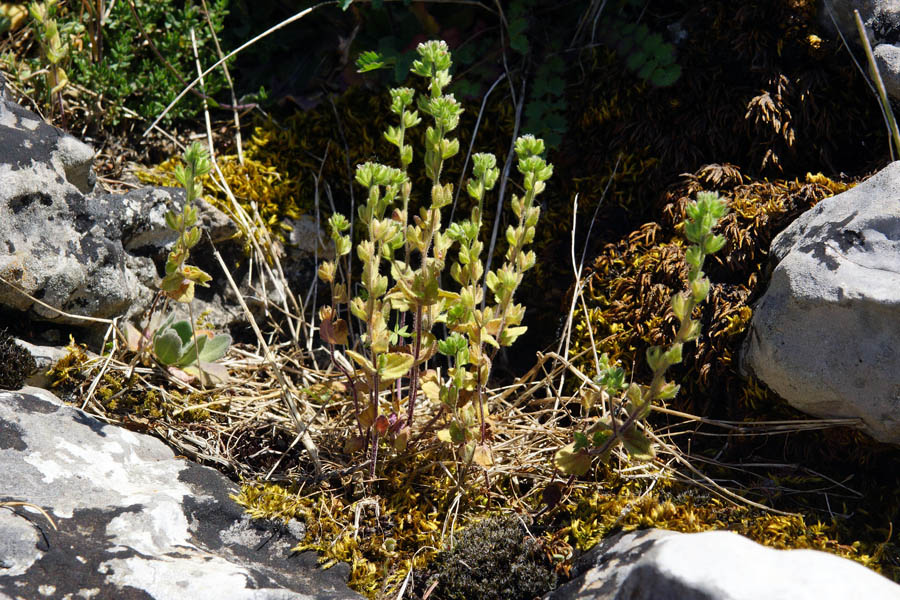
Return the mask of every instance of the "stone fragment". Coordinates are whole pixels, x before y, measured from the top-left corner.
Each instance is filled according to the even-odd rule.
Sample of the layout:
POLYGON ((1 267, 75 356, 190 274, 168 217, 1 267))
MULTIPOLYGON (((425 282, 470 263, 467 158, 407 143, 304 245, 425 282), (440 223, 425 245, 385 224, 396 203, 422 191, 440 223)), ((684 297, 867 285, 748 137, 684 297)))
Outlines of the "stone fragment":
POLYGON ((579 560, 575 578, 546 596, 545 600, 801 600, 843 600, 854 598, 900 599, 900 586, 859 564, 827 553, 811 550, 778 550, 765 547, 732 532, 716 531, 689 534, 651 529, 618 534, 602 542, 579 560))
MULTIPOLYGON (((0 321, 45 321, 64 326, 92 328, 94 342, 101 338, 109 325, 99 320, 120 317, 144 324, 176 234, 165 225, 166 211, 181 211, 185 200, 182 189, 145 187, 121 195, 93 191, 92 149, 75 138, 43 122, 38 116, 4 98, 0 89, 0 195, 0 279, 0 307, 14 311, 1 316, 0 321)), ((263 293, 257 268, 255 281, 249 282, 250 271, 237 226, 221 211, 202 200, 197 202, 202 232, 200 244, 191 249, 189 262, 213 276, 210 287, 197 287, 193 312, 214 328, 222 329, 245 323, 246 318, 212 250, 219 250, 252 310, 262 319, 266 301, 283 302, 286 293, 270 280, 263 293)), ((298 221, 303 224, 302 249, 291 245, 289 253, 281 259, 286 278, 305 294, 309 285, 316 282, 314 251, 307 251, 311 228, 315 229, 315 222, 308 218, 298 221)), ((183 305, 177 316, 186 319, 188 312, 183 305)))
POLYGON ((853 48, 858 60, 865 64, 866 60, 854 16, 854 10, 858 10, 866 31, 866 34, 887 93, 894 100, 900 100, 900 4, 894 0, 824 0, 820 5, 819 21, 825 30, 836 36, 840 33, 853 48))
POLYGON ((762 380, 795 408, 818 417, 860 418, 862 427, 878 441, 900 443, 900 354, 896 351, 900 333, 900 162, 894 162, 876 175, 848 191, 825 200, 802 215, 771 242, 770 257, 775 265, 767 290, 755 306, 751 326, 742 354, 742 369, 762 380))
POLYGON ((315 553, 290 553, 306 532, 302 523, 264 523, 249 520, 229 496, 237 491, 233 483, 214 470, 175 457, 171 449, 155 438, 103 423, 81 411, 64 405, 46 390, 28 388, 15 392, 0 393, 0 502, 28 502, 45 510, 56 524, 56 530, 40 512, 25 506, 9 506, 0 510, 0 598, 149 598, 161 600, 220 600, 243 599, 345 600, 362 598, 346 587, 347 565, 340 565, 326 571, 317 568, 315 553))

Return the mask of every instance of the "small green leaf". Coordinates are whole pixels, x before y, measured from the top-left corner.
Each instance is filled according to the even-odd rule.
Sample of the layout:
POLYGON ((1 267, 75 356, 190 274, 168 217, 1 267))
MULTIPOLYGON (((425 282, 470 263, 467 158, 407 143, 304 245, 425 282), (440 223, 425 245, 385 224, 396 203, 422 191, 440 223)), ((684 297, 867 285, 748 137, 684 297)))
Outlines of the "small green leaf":
POLYGON ((227 334, 218 334, 208 341, 205 344, 201 349, 200 356, 201 361, 207 363, 212 363, 222 358, 226 353, 232 342, 231 336, 227 334))
POLYGON ((591 443, 595 448, 599 448, 603 447, 614 434, 611 429, 603 429, 593 432, 591 443))
POLYGON ((666 64, 666 65, 658 67, 649 78, 650 83, 657 87, 668 87, 674 84, 681 77, 682 71, 681 66, 677 64, 666 64))
POLYGON ((364 370, 367 374, 371 376, 375 374, 375 369, 369 359, 362 355, 354 351, 350 350, 346 350, 345 353, 364 370))
POLYGON ((464 443, 466 440, 466 429, 454 420, 450 423, 449 428, 450 437, 453 443, 460 444, 464 443))
POLYGON ((380 69, 386 68, 385 59, 381 53, 370 50, 361 53, 356 59, 357 73, 363 73, 380 69))
POLYGON ((655 451, 653 447, 652 441, 641 432, 632 427, 622 433, 623 445, 625 449, 634 460, 647 461, 652 460, 655 456, 655 451))
POLYGON ((587 437, 584 433, 580 432, 574 432, 574 451, 580 450, 589 446, 589 441, 587 437))
POLYGON ((564 473, 568 475, 582 476, 588 472, 591 466, 591 457, 583 450, 576 451, 573 444, 569 444, 556 452, 555 457, 556 466, 564 473))
POLYGON ((181 356, 183 345, 178 333, 172 329, 168 329, 154 339, 153 352, 159 362, 166 366, 175 364, 181 356))
POLYGON ((414 357, 406 353, 388 353, 380 355, 378 359, 379 367, 379 376, 383 382, 390 382, 404 376, 408 373, 414 362, 414 357))

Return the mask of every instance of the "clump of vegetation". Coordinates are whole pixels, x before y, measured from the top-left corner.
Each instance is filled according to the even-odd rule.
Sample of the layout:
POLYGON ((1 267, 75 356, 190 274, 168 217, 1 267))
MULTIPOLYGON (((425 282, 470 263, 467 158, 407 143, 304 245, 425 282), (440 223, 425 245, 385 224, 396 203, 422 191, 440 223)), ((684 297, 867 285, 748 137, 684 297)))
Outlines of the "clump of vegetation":
MULTIPOLYGON (((751 181, 734 165, 709 165, 688 176, 667 192, 661 217, 638 227, 614 243, 607 244, 595 258, 585 282, 585 309, 577 308, 571 351, 573 357, 592 347, 595 339, 598 353, 607 353, 611 362, 634 366, 633 375, 639 382, 653 376, 640 357, 651 345, 659 345, 674 335, 678 324, 670 302, 681 286, 687 269, 684 236, 681 226, 693 197, 703 189, 714 189, 729 200, 729 213, 723 217, 718 230, 727 243, 707 268, 712 282, 709 301, 701 316, 705 333, 696 340, 697 351, 685 354, 683 366, 673 367, 673 377, 683 388, 674 405, 683 410, 725 417, 744 388, 735 358, 752 314, 750 303, 762 291, 768 256, 765 251, 779 231, 797 216, 821 200, 848 189, 850 184, 833 181, 819 174, 799 180, 751 181), (711 407, 695 404, 695 399, 709 393, 730 399, 732 406, 720 403, 711 407)), ((588 354, 572 360, 588 374, 596 369, 588 354)))
POLYGON ((425 575, 416 581, 416 590, 420 599, 433 586, 430 597, 446 600, 530 600, 542 596, 555 587, 557 576, 545 556, 538 540, 530 536, 518 517, 492 517, 462 530, 453 548, 438 554, 425 575))
POLYGON ((554 170, 543 158, 544 142, 531 136, 522 136, 514 143, 525 193, 513 196, 511 204, 517 223, 506 228, 507 249, 502 267, 487 271, 481 258, 484 245, 480 239, 484 200, 501 175, 494 154, 481 153, 473 155, 473 175, 465 188, 473 202, 469 219, 442 227, 442 210, 453 202, 453 185, 441 183, 444 163, 459 152, 459 140, 448 136, 458 125, 462 108, 454 96, 443 91, 450 83, 451 56, 445 42, 432 41, 418 45, 419 60, 413 63, 413 73, 427 79, 429 94, 417 101, 419 110, 434 119, 425 136, 424 168, 431 185, 430 204, 411 217, 412 185, 406 172, 415 155, 407 133, 421 121, 418 110, 410 110, 416 96, 412 88, 391 89, 391 111, 400 118, 398 126, 390 126, 383 135, 398 150, 400 169, 369 161, 357 167, 356 182, 368 189, 367 202, 359 207, 358 216, 367 237, 355 247, 363 265, 360 295, 349 298, 349 283, 337 280, 343 257, 351 253, 350 222, 338 212, 329 220, 337 260, 322 262, 318 277, 330 285, 332 305, 320 308, 320 335, 331 351, 332 365, 346 376, 354 405, 358 434, 348 439, 348 450, 370 449, 370 475, 375 475, 380 443, 385 440, 397 450, 404 451, 411 436, 419 390, 450 416, 437 436, 452 447, 463 465, 490 466, 493 462, 488 442, 489 416, 484 395, 494 358, 499 348, 511 346, 527 328, 521 325, 525 307, 512 301, 525 273, 536 264, 535 253, 525 248, 533 241, 541 207, 535 202, 554 170), (338 313, 343 304, 362 325, 363 352, 349 349, 349 324, 338 313), (438 352, 448 357, 451 365, 444 378, 435 371, 421 372, 421 367, 438 352), (454 245, 458 245, 457 261, 451 264, 450 274, 460 291, 443 290, 441 277, 454 245), (336 345, 347 345, 345 352, 359 368, 359 374, 350 372, 335 356, 336 345), (437 323, 444 323, 452 335, 440 341, 430 332, 437 323), (401 382, 404 377, 410 383, 404 405, 401 382), (382 262, 394 283, 382 272, 382 262))
POLYGON ((202 233, 198 223, 198 210, 194 203, 201 195, 200 178, 211 171, 210 156, 200 144, 194 142, 184 152, 184 163, 175 167, 175 177, 185 190, 185 202, 180 212, 168 211, 165 215, 166 224, 178 236, 167 258, 165 276, 159 284, 160 290, 167 299, 186 304, 191 315, 191 320, 175 320, 174 313, 151 330, 143 334, 129 324, 126 329, 126 339, 130 349, 139 354, 143 352, 148 341, 154 357, 171 372, 186 380, 198 378, 204 383, 227 380, 227 371, 216 361, 224 356, 232 341, 230 335, 197 330, 193 317, 192 303, 196 285, 207 287, 212 277, 200 268, 187 264, 191 249, 199 243, 202 233))
POLYGON ((62 115, 64 111, 62 92, 68 83, 66 67, 70 61, 70 39, 84 30, 81 24, 76 22, 57 22, 57 0, 45 0, 41 2, 30 2, 28 9, 33 22, 33 30, 40 46, 40 54, 36 63, 41 68, 33 73, 27 66, 25 72, 20 73, 22 80, 26 81, 43 73, 42 90, 45 103, 53 109, 55 107, 62 115))
MULTIPOLYGON (((209 0, 202 9, 200 3, 171 0, 134 0, 112 3, 102 16, 93 2, 74 3, 46 0, 30 4, 31 28, 40 45, 37 54, 25 46, 4 56, 4 68, 23 92, 65 112, 73 111, 88 125, 116 126, 128 115, 152 120, 162 111, 191 78, 195 70, 190 39, 193 28, 201 58, 215 56, 213 37, 221 32, 227 12, 228 0, 209 0), (44 73, 47 78, 35 77, 44 73)), ((194 117, 202 105, 198 94, 179 102, 163 121, 168 125, 177 120, 194 117)), ((205 93, 213 97, 224 88, 226 79, 219 70, 207 75, 205 93)))
POLYGON ((22 387, 25 381, 36 369, 36 364, 30 352, 17 344, 10 334, 5 329, 0 331, 0 389, 16 390, 22 387))
POLYGON ((652 373, 650 386, 642 386, 636 383, 626 384, 624 369, 609 363, 607 354, 602 355, 597 363, 596 385, 582 391, 582 402, 587 415, 597 405, 601 411, 601 417, 574 434, 575 441, 556 453, 556 464, 563 472, 572 476, 581 476, 588 472, 595 457, 604 462, 608 460, 613 450, 621 444, 633 459, 650 461, 655 455, 652 439, 637 427, 649 414, 654 402, 672 400, 681 386, 665 379, 666 371, 672 366, 681 363, 684 344, 697 340, 701 333, 701 322, 693 318, 694 309, 708 297, 711 283, 702 269, 706 257, 719 251, 727 240, 713 231, 718 222, 728 211, 726 203, 713 192, 699 192, 696 200, 685 207, 688 217, 683 224, 685 237, 693 243, 685 252, 688 273, 686 289, 671 297, 671 309, 678 323, 674 341, 667 346, 655 345, 647 348, 646 359, 652 373), (622 397, 609 406, 603 401, 604 396, 617 398, 621 393, 622 397))

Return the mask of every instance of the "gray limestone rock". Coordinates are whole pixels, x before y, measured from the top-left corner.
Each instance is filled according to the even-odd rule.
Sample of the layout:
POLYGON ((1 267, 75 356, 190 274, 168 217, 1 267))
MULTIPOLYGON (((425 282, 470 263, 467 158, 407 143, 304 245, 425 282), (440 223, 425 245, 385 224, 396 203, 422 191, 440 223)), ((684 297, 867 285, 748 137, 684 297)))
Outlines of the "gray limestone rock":
MULTIPOLYGON (((166 260, 176 236, 164 223, 167 210, 180 211, 185 199, 182 189, 148 187, 120 195, 92 191, 91 148, 40 120, 38 116, 0 96, 0 277, 22 291, 0 282, 0 307, 16 311, 26 319, 94 329, 95 337, 105 331, 107 325, 87 322, 79 317, 110 319, 121 316, 134 321, 141 319, 153 302, 166 260)), ((209 288, 197 287, 194 314, 206 314, 205 321, 216 328, 226 328, 245 321, 245 317, 213 253, 213 245, 223 256, 252 309, 262 310, 247 278, 249 270, 237 227, 223 212, 200 200, 197 204, 204 236, 191 253, 190 262, 214 276, 209 288)), ((283 268, 302 291, 315 279, 315 261, 305 248, 288 253, 283 268)))
POLYGON ((0 509, 0 598, 97 598, 178 600, 285 599, 348 600, 362 597, 346 588, 347 566, 342 564, 324 572, 317 567, 314 553, 291 554, 290 550, 306 532, 302 523, 268 524, 249 520, 229 497, 237 488, 217 471, 175 458, 172 450, 154 438, 102 423, 76 409, 66 406, 46 390, 26 388, 20 391, 0 394, 0 502, 21 501, 37 505, 50 514, 57 530, 38 511, 18 505, 0 509))
POLYGON ((742 353, 742 368, 759 378, 797 409, 818 417, 859 417, 865 430, 879 441, 900 443, 900 355, 895 351, 900 334, 900 162, 895 162, 867 181, 843 193, 823 201, 797 219, 772 242, 770 254, 775 266, 768 288, 754 308, 751 328, 742 353))
MULTIPOLYGON (((92 169, 93 149, 74 137, 44 122, 40 117, 0 95, 0 149, 0 164, 17 171, 30 171, 73 186, 79 193, 88 194, 94 187, 95 177, 92 169)), ((0 90, 4 84, 0 81, 0 90)))
POLYGON ((866 60, 856 25, 853 11, 858 10, 874 55, 877 66, 889 96, 895 100, 900 100, 900 3, 895 0, 825 0, 820 5, 820 22, 826 30, 836 35, 838 28, 843 36, 853 47, 858 60, 864 65, 866 60))
POLYGON ((877 598, 881 600, 900 600, 900 586, 855 562, 815 550, 778 550, 765 547, 732 532, 716 531, 688 534, 652 529, 619 534, 606 540, 583 556, 576 568, 579 576, 546 596, 545 600, 843 600, 850 598, 877 598))

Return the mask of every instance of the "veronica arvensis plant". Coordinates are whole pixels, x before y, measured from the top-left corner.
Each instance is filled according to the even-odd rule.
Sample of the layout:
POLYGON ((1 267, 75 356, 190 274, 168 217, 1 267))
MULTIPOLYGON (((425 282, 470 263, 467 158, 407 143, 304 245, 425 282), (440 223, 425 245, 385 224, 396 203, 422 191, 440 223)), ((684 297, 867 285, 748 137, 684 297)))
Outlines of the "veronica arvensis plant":
POLYGON ((318 276, 332 287, 332 305, 320 309, 320 334, 331 350, 333 362, 349 380, 357 418, 357 434, 349 438, 348 449, 368 447, 374 476, 380 439, 388 438, 396 450, 404 450, 409 440, 419 392, 438 404, 448 417, 437 434, 440 439, 462 449, 463 461, 488 466, 493 460, 488 443, 485 395, 493 359, 499 347, 511 345, 523 332, 524 307, 513 300, 524 273, 535 265, 535 254, 526 247, 533 241, 540 210, 535 201, 553 170, 540 155, 544 153, 543 141, 527 135, 518 139, 515 146, 525 194, 513 197, 511 204, 517 222, 507 228, 505 264, 485 274, 481 256, 484 247, 480 239, 484 198, 497 182, 500 173, 493 154, 475 154, 467 191, 473 203, 468 219, 444 227, 442 212, 453 200, 453 185, 440 181, 446 161, 459 153, 459 141, 452 137, 464 108, 445 89, 450 82, 451 57, 445 42, 433 41, 420 44, 412 72, 428 81, 428 93, 417 99, 412 88, 391 89, 391 111, 399 121, 387 129, 385 139, 398 149, 399 168, 371 162, 357 166, 356 182, 368 191, 356 214, 364 235, 356 247, 356 256, 362 266, 360 294, 350 299, 346 286, 338 281, 338 263, 353 254, 347 219, 336 213, 329 222, 337 260, 322 263, 318 276), (428 122, 422 159, 430 187, 425 205, 415 215, 409 215, 412 187, 407 170, 416 157, 407 133, 422 122, 421 113, 428 122), (358 368, 352 373, 335 360, 335 346, 348 344, 348 325, 337 313, 343 303, 362 325, 361 348, 344 350, 358 368), (422 371, 428 361, 438 352, 448 356, 451 364, 443 378, 434 370, 422 371), (400 334, 406 334, 406 325, 390 328, 390 322, 405 323, 407 315, 412 321, 409 343, 399 344, 400 334), (437 323, 445 323, 451 335, 439 341, 432 331, 437 323), (458 290, 443 288, 447 264, 458 290), (401 380, 408 383, 406 399, 399 394, 401 380), (456 261, 450 261, 454 245, 456 261))
POLYGON ((599 372, 596 379, 597 387, 585 389, 581 395, 586 414, 590 413, 599 399, 606 395, 616 399, 611 410, 591 423, 585 422, 584 426, 574 434, 574 442, 559 450, 555 456, 557 467, 566 474, 577 476, 587 474, 595 457, 605 463, 615 447, 622 445, 632 458, 639 460, 650 460, 656 455, 651 439, 636 426, 649 415, 654 402, 674 399, 680 387, 664 377, 668 367, 681 362, 684 344, 696 340, 701 332, 700 322, 692 318, 693 309, 704 301, 709 294, 710 284, 702 269, 706 257, 720 250, 725 243, 725 238, 714 233, 715 226, 728 210, 725 201, 713 192, 699 192, 696 201, 686 206, 687 218, 684 223, 685 238, 693 244, 686 249, 685 259, 689 269, 686 289, 674 295, 671 301, 672 310, 679 323, 675 338, 669 346, 655 346, 648 348, 646 358, 653 374, 649 385, 625 384, 623 369, 610 364, 605 353, 601 358, 599 372))

